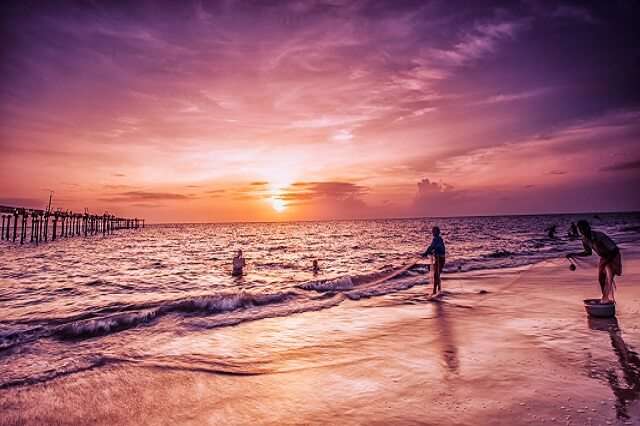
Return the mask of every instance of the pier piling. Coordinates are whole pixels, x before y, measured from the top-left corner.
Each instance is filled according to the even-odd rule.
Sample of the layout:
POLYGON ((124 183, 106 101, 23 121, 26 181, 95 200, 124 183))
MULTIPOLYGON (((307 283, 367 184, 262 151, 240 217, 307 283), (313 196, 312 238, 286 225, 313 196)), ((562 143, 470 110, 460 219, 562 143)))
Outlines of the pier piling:
POLYGON ((0 240, 16 243, 19 238, 19 244, 24 245, 25 241, 37 245, 43 242, 54 241, 58 239, 80 236, 88 237, 101 234, 105 237, 112 234, 121 229, 132 229, 144 228, 144 219, 118 217, 105 213, 101 215, 58 210, 54 212, 50 211, 0 205, 0 240))

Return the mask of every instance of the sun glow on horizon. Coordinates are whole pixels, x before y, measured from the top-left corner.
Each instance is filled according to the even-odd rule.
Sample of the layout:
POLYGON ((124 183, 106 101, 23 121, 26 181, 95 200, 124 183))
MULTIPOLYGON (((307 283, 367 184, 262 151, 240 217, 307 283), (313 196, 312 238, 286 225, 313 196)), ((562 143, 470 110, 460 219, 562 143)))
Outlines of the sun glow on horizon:
POLYGON ((272 207, 277 213, 281 213, 285 210, 287 206, 285 202, 281 199, 274 197, 273 196, 270 200, 272 207))

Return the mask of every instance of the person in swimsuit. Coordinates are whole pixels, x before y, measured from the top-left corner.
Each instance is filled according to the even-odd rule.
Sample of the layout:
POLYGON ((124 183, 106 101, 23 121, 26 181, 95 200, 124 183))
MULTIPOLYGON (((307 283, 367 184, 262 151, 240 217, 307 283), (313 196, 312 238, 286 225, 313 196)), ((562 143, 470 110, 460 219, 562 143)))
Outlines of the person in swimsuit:
POLYGON ((580 220, 577 224, 578 230, 582 238, 584 248, 583 252, 566 254, 568 259, 591 256, 594 251, 601 257, 598 266, 598 279, 602 293, 601 303, 610 303, 615 302, 614 293, 614 289, 615 283, 614 279, 616 275, 621 276, 622 270, 621 254, 619 248, 611 238, 602 232, 592 230, 588 222, 584 220, 580 220))
POLYGON ((433 226, 432 231, 433 238, 430 245, 422 255, 423 258, 432 254, 434 255, 434 261, 433 265, 434 271, 434 277, 433 290, 432 294, 435 294, 441 290, 441 275, 445 262, 445 245, 441 236, 441 232, 439 226, 433 226))
POLYGON ((233 259, 233 265, 232 276, 242 276, 243 274, 243 269, 246 265, 246 262, 244 257, 243 256, 242 250, 238 250, 236 255, 233 259))

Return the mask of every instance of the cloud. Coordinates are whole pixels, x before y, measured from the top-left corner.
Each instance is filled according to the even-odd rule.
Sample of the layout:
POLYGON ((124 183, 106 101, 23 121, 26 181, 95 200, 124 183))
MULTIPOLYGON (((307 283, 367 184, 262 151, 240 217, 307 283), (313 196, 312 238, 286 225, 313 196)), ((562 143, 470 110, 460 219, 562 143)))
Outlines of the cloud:
POLYGON ((205 191, 205 194, 207 194, 209 198, 218 198, 223 197, 226 192, 226 190, 222 189, 215 189, 213 190, 209 190, 205 191))
POLYGON ((415 212, 420 215, 446 215, 448 211, 460 209, 461 205, 465 202, 468 195, 466 191, 457 190, 452 186, 443 182, 436 182, 432 181, 428 178, 424 178, 417 183, 417 192, 414 201, 413 207, 415 212))
MULTIPOLYGON (((616 2, 581 9, 568 2, 526 2, 489 2, 462 8, 458 2, 297 2, 291 3, 197 2, 193 7, 179 8, 170 3, 132 2, 97 8, 86 2, 36 9, 5 7, 2 77, 7 89, 0 93, 0 145, 5 156, 0 175, 6 187, 24 188, 22 195, 44 186, 62 189, 58 177, 83 184, 73 195, 76 205, 91 205, 97 187, 105 198, 126 202, 154 199, 154 204, 184 204, 189 182, 225 182, 228 193, 197 190, 202 205, 215 202, 237 220, 251 220, 263 214, 261 203, 250 209, 210 197, 241 198, 262 201, 275 195, 270 184, 251 182, 287 174, 280 182, 308 181, 281 193, 292 202, 325 203, 327 216, 345 200, 358 200, 372 205, 385 199, 412 203, 417 181, 427 174, 420 198, 454 213, 460 201, 481 189, 512 186, 521 189, 532 177, 525 176, 530 165, 536 184, 584 179, 616 159, 635 159, 630 124, 618 125, 612 120, 596 122, 593 117, 638 106, 636 57, 628 52, 628 42, 636 32, 635 7, 616 2), (433 186, 433 181, 454 184, 456 189, 433 186), (330 185, 326 182, 360 183, 354 187, 330 185), (561 180, 549 170, 567 171, 561 180), (477 104, 498 106, 493 108, 468 108, 477 104), (132 186, 102 186, 125 181, 132 186), (598 25, 583 25, 598 17, 598 25), (549 135, 545 141, 531 135, 549 135)), ((200 205, 190 205, 178 218, 216 220, 200 205)))
POLYGON ((489 54, 493 53, 497 50, 499 43, 506 41, 515 39, 517 33, 527 28, 529 23, 529 18, 493 22, 477 25, 470 31, 465 34, 460 41, 455 44, 449 49, 434 49, 430 51, 435 57, 450 65, 460 66, 472 61, 480 59, 489 54))
POLYGON ((600 168, 600 171, 607 172, 615 172, 631 170, 640 170, 640 160, 633 160, 631 161, 619 162, 600 168))
POLYGON ((425 197, 430 195, 434 193, 441 193, 453 190, 453 187, 444 183, 434 182, 427 178, 423 178, 420 182, 417 183, 418 191, 418 197, 425 197))
POLYGON ((158 208, 163 206, 161 204, 153 203, 133 203, 132 206, 135 207, 147 209, 148 208, 158 208))
POLYGON ((567 174, 567 171, 559 170, 552 170, 547 173, 550 175, 563 175, 567 174))
POLYGON ((297 182, 293 184, 281 194, 275 197, 287 201, 303 201, 323 199, 336 200, 359 200, 361 196, 367 193, 369 189, 367 187, 348 182, 332 181, 327 182, 297 182))
POLYGON ((45 209, 47 204, 48 198, 46 201, 44 198, 41 200, 33 198, 11 197, 5 198, 0 198, 0 206, 9 207, 21 208, 38 209, 45 209))
POLYGON ((353 139, 353 135, 351 131, 346 129, 341 129, 333 134, 331 138, 331 140, 338 142, 345 142, 349 141, 353 139))
POLYGON ((111 196, 98 198, 101 201, 112 202, 116 202, 120 203, 125 202, 130 202, 159 201, 182 200, 188 200, 194 197, 183 194, 174 193, 156 192, 134 191, 128 191, 120 193, 111 196))
POLYGON ((573 19, 587 23, 592 24, 596 23, 597 21, 593 16, 590 11, 584 8, 574 5, 560 4, 555 10, 552 15, 553 17, 560 18, 568 18, 573 19))
POLYGON ((548 88, 542 88, 540 89, 536 89, 528 90, 523 92, 513 93, 499 94, 491 96, 481 101, 477 104, 494 104, 510 102, 515 101, 537 97, 547 94, 551 90, 548 88))

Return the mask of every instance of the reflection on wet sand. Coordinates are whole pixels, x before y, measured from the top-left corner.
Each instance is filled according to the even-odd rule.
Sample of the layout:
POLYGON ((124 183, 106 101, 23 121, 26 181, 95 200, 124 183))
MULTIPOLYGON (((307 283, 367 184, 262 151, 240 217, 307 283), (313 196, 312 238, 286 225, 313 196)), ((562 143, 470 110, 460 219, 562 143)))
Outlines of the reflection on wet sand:
POLYGON ((449 372, 457 375, 459 366, 458 350, 453 332, 447 317, 446 309, 444 308, 443 303, 437 302, 435 304, 435 312, 436 314, 434 318, 435 325, 434 329, 439 333, 438 337, 435 341, 441 352, 443 360, 449 372))
POLYGON ((617 318, 593 318, 589 317, 588 321, 589 329, 597 331, 604 331, 609 333, 612 349, 618 360, 622 375, 622 380, 618 373, 617 369, 613 366, 600 373, 606 380, 611 388, 616 398, 616 414, 619 419, 629 419, 628 407, 631 403, 640 399, 640 356, 624 342, 617 318))

